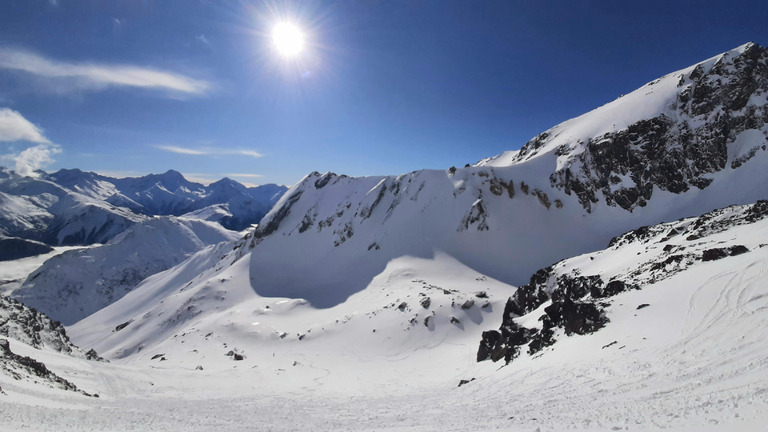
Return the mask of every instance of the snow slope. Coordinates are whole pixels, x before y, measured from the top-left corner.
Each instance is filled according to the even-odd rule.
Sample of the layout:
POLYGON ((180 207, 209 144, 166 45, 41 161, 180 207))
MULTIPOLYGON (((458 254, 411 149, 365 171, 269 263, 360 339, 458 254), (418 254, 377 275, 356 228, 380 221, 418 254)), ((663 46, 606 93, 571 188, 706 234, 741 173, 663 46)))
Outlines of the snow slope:
POLYGON ((68 251, 53 257, 32 273, 13 296, 28 305, 33 306, 66 325, 72 324, 122 297, 141 281, 148 276, 176 265, 194 253, 210 245, 236 238, 238 234, 225 229, 218 224, 196 220, 179 219, 172 217, 155 217, 143 223, 137 224, 120 234, 105 245, 99 247, 68 251))
POLYGON ((633 232, 604 249, 613 237, 637 228, 766 198, 765 102, 768 50, 749 44, 668 77, 625 100, 606 105, 599 114, 567 122, 554 135, 542 134, 517 152, 469 168, 418 172, 398 176, 356 178, 313 172, 287 192, 253 232, 241 239, 206 248, 174 267, 150 277, 118 301, 67 328, 74 342, 104 354, 113 364, 85 367, 57 354, 46 354, 46 365, 79 378, 78 385, 103 396, 96 401, 4 382, 12 397, 0 410, 8 426, 51 424, 64 428, 73 417, 85 428, 132 430, 208 430, 234 426, 254 430, 686 430, 763 430, 768 419, 766 360, 768 240, 767 218, 748 219, 751 207, 733 207, 699 218, 633 232), (574 277, 599 275, 606 284, 619 276, 632 289, 616 291, 596 302, 603 326, 593 333, 550 315, 553 342, 532 353, 521 349, 508 365, 477 360, 482 333, 510 319, 523 328, 543 330, 559 276, 574 277), (569 256, 546 274, 540 291, 550 297, 515 317, 502 312, 510 303, 537 270, 569 256))
MULTIPOLYGON (((0 414, 7 426, 37 429, 202 430, 235 426, 247 430, 363 430, 654 431, 762 431, 768 421, 766 349, 768 280, 768 222, 763 202, 760 217, 749 218, 750 207, 731 207, 705 216, 627 233, 605 249, 553 265, 553 277, 566 274, 601 275, 606 281, 617 276, 641 286, 605 299, 608 325, 593 334, 560 336, 555 344, 531 356, 523 353, 508 365, 474 361, 482 328, 495 327, 506 295, 515 290, 464 267, 442 253, 429 260, 406 257, 394 261, 368 288, 333 308, 317 309, 292 299, 262 298, 248 291, 242 259, 223 273, 212 272, 172 296, 162 290, 163 284, 186 273, 196 273, 214 253, 202 252, 180 266, 150 278, 120 302, 147 316, 113 332, 102 346, 114 359, 112 364, 83 363, 49 352, 36 353, 50 368, 87 391, 101 394, 97 400, 6 380, 0 414), (703 261, 705 251, 745 246, 749 252, 703 261), (669 273, 651 269, 676 254, 692 258, 669 273), (147 344, 146 333, 181 332, 155 338, 147 344), (223 304, 215 315, 196 312, 223 304), (192 305, 191 316, 178 315, 184 308, 192 305), (420 319, 433 316, 433 329, 420 319), (426 308, 420 303, 427 295, 431 301, 426 308), (153 299, 149 305, 140 303, 137 298, 153 299), (183 327, 168 325, 182 318, 183 327), (131 343, 138 352, 128 356, 131 343)), ((70 329, 77 340, 100 339, 84 320, 70 329)), ((108 308, 90 318, 109 322, 108 308)), ((522 324, 536 322, 536 313, 516 319, 522 324)), ((130 317, 126 306, 113 323, 130 317)))

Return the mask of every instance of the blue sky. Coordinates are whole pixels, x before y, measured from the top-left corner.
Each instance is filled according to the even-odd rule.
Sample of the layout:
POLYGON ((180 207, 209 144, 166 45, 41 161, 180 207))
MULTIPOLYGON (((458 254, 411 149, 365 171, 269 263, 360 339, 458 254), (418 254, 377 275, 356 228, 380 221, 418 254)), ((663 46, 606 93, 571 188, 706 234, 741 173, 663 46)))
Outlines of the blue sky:
POLYGON ((76 168, 121 176, 178 170, 190 178, 211 181, 227 176, 252 185, 273 182, 290 185, 310 171, 332 171, 352 175, 398 174, 424 168, 459 166, 518 147, 551 126, 595 108, 658 77, 748 42, 768 44, 768 5, 763 1, 708 2, 704 1, 387 1, 365 0, 295 2, 200 0, 8 0, 0 2, 0 164, 14 168, 76 168), (293 60, 275 54, 269 35, 273 25, 282 20, 294 21, 305 33, 307 49, 293 60))

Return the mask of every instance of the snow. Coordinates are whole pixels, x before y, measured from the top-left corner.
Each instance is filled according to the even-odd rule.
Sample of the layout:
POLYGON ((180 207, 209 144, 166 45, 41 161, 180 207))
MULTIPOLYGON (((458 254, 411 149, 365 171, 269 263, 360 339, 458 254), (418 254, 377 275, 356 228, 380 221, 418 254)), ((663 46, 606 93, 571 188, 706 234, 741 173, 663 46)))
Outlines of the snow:
POLYGON ((49 259, 61 254, 67 251, 80 249, 85 247, 79 246, 61 246, 53 248, 55 250, 49 253, 25 258, 3 263, 0 267, 0 295, 9 295, 21 286, 27 276, 49 259))
MULTIPOLYGON (((612 297, 607 327, 592 335, 565 337, 536 357, 522 356, 506 367, 474 360, 480 331, 495 326, 506 295, 514 288, 482 276, 440 252, 431 260, 407 257, 395 260, 364 290, 334 308, 318 309, 295 299, 262 298, 241 285, 248 266, 233 266, 215 278, 228 278, 234 299, 222 300, 230 309, 188 322, 179 335, 109 364, 88 362, 15 344, 21 354, 34 356, 87 391, 100 393, 99 400, 2 380, 0 415, 8 428, 120 430, 207 430, 229 426, 257 430, 462 430, 555 431, 664 430, 681 431, 762 431, 768 418, 765 334, 768 330, 768 248, 759 246, 768 239, 768 220, 735 227, 689 244, 696 249, 745 243, 751 252, 717 261, 700 263, 663 281, 612 297), (436 322, 432 331, 420 321, 412 327, 407 321, 413 314, 430 315, 416 300, 421 292, 429 292, 436 322), (475 291, 489 292, 492 312, 481 312, 475 291), (467 312, 450 301, 472 297, 477 301, 467 312), (224 354, 232 349, 246 357, 236 362, 224 354), (407 312, 382 306, 408 302, 407 312), (449 316, 457 316, 464 328, 450 323, 449 316), (446 295, 431 286, 460 292, 446 295), (156 354, 163 354, 167 361, 150 360, 156 354), (469 383, 457 388, 459 380, 473 378, 469 383), (289 332, 282 340, 277 332, 289 332)), ((562 268, 600 269, 605 274, 622 273, 638 254, 661 254, 656 239, 648 243, 632 243, 566 261, 562 268)), ((190 268, 173 269, 129 294, 123 301, 190 268)), ((145 307, 170 313, 176 306, 148 302, 145 307)), ((189 298, 197 297, 206 281, 200 281, 201 289, 189 286, 189 298)), ((146 325, 133 332, 155 332, 160 329, 146 325)))
MULTIPOLYGON (((698 238, 680 236, 661 241, 670 228, 689 229, 695 222, 675 219, 766 198, 768 152, 758 151, 736 168, 731 162, 749 154, 764 131, 747 130, 729 144, 729 165, 712 175, 711 185, 677 194, 655 188, 647 204, 628 211, 599 201, 588 214, 575 197, 552 186, 549 176, 580 151, 587 140, 669 111, 682 77, 698 66, 707 70, 747 49, 748 45, 662 78, 589 113, 555 127, 532 153, 509 152, 471 167, 445 171, 425 170, 397 176, 355 178, 313 172, 286 193, 252 232, 245 237, 203 247, 178 265, 148 277, 120 299, 67 327, 71 339, 86 351, 93 347, 112 363, 96 363, 12 343, 23 354, 33 356, 98 399, 11 381, 0 373, 0 424, 13 429, 209 430, 230 427, 260 430, 510 430, 514 431, 701 430, 763 430, 768 420, 768 350, 764 342, 768 327, 768 219, 725 227, 698 238), (508 365, 475 361, 482 332, 498 328, 507 298, 537 270, 569 257, 554 266, 555 272, 636 280, 640 288, 606 299, 607 326, 593 334, 567 337, 560 332, 557 343, 532 356, 524 353, 508 365), (744 245, 750 252, 713 261, 693 260, 675 268, 671 262, 660 279, 653 265, 669 258, 668 244, 698 258, 709 249, 744 245), (668 221, 647 239, 622 241, 606 249, 609 239, 633 228, 668 221), (567 155, 557 151, 563 145, 572 151, 567 155)), ((731 207, 704 224, 713 227, 744 210, 731 207)), ((535 328, 544 305, 517 322, 535 328)), ((193 216, 216 217, 223 208, 210 208, 193 216)), ((78 254, 86 261, 108 245, 78 254)), ((111 245, 122 245, 130 234, 124 234, 111 245)))
POLYGON ((729 164, 734 161, 754 153, 761 149, 762 147, 767 145, 766 134, 768 134, 768 125, 762 129, 764 130, 754 129, 749 129, 741 132, 736 138, 728 147, 728 160, 729 164))
POLYGON ((119 234, 106 245, 92 248, 69 251, 51 258, 29 276, 20 288, 14 291, 13 296, 25 303, 38 309, 66 325, 74 323, 120 298, 146 277, 175 265, 206 246, 236 238, 239 234, 227 230, 215 223, 196 220, 179 219, 165 216, 152 218, 146 222, 135 225, 119 234))
MULTIPOLYGON (((540 155, 545 155, 553 152, 562 145, 571 150, 568 155, 573 156, 583 150, 583 144, 591 138, 599 137, 611 132, 621 131, 640 121, 656 117, 662 114, 675 119, 677 115, 673 110, 678 93, 684 90, 685 86, 678 87, 681 78, 686 78, 695 69, 700 66, 706 74, 717 62, 728 60, 741 54, 754 44, 748 43, 722 54, 718 55, 690 67, 668 74, 645 85, 634 91, 578 117, 564 122, 546 131, 545 145, 536 151, 521 158, 519 151, 509 151, 495 157, 481 161, 475 166, 504 167, 530 160, 540 155)), ((557 161, 556 170, 563 169, 569 160, 569 156, 560 156, 557 161)), ((761 99, 757 98, 752 101, 757 104, 761 99)))

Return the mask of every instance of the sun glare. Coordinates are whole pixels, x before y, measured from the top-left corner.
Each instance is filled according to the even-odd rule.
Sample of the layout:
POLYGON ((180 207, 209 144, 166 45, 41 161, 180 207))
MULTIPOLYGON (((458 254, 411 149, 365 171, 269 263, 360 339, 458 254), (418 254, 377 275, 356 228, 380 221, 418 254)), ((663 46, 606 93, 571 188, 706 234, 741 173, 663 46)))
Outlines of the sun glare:
POLYGON ((280 22, 273 27, 272 32, 272 40, 274 47, 279 54, 285 57, 294 57, 298 55, 303 51, 304 45, 304 36, 301 30, 296 26, 288 22, 280 22))

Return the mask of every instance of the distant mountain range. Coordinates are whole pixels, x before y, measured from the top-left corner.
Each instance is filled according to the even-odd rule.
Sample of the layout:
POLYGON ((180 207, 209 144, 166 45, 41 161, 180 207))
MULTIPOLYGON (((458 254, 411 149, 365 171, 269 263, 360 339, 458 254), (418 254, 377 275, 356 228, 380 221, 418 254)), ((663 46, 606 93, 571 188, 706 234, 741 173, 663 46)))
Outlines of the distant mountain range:
POLYGON ((117 179, 75 169, 58 171, 51 174, 38 171, 39 177, 23 177, 8 169, 0 168, 0 235, 38 241, 53 245, 104 243, 127 228, 152 216, 165 215, 181 216, 217 222, 227 229, 238 231, 258 222, 288 188, 272 184, 248 188, 237 182, 226 178, 206 186, 186 180, 180 173, 171 170, 163 174, 117 179))

